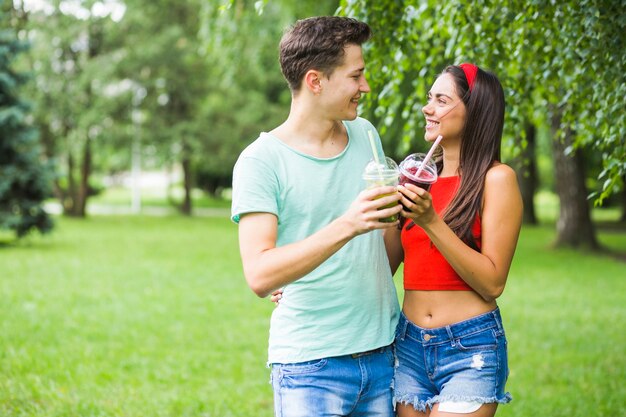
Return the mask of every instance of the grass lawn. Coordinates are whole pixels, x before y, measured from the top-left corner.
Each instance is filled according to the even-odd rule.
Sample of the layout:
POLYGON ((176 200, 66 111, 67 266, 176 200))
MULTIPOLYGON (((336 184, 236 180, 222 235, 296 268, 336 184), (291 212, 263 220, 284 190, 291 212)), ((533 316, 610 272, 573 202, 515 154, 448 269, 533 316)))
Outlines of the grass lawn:
POLYGON ((0 416, 243 416, 270 415, 271 395, 265 363, 268 317, 273 307, 271 303, 257 298, 248 290, 242 277, 236 239, 236 227, 226 219, 194 218, 121 217, 95 217, 85 221, 60 219, 55 232, 49 237, 33 239, 16 247, 5 247, 0 250, 0 297, 0 416))
MULTIPOLYGON (((47 237, 33 236, 15 245, 0 247, 0 416, 92 416, 155 417, 161 416, 268 417, 272 416, 272 395, 265 366, 268 324, 273 304, 254 296, 243 280, 237 246, 236 226, 223 217, 169 217, 97 216, 84 220, 58 219, 55 231, 47 237)), ((508 387, 515 401, 499 409, 498 416, 626 416, 626 263, 610 257, 549 248, 554 235, 553 226, 524 227, 507 288, 500 302, 508 334, 511 372, 508 387)), ((626 254, 626 234, 602 231, 600 242, 626 254)))

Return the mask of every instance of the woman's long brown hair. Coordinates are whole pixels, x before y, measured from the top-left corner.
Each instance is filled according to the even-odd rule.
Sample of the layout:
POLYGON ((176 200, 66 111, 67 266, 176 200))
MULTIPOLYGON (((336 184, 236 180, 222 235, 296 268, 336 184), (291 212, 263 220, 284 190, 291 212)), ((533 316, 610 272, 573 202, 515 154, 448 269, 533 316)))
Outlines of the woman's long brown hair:
POLYGON ((499 81, 495 75, 479 68, 471 93, 463 70, 458 66, 449 66, 442 72, 449 74, 453 77, 457 93, 466 106, 466 120, 462 135, 459 170, 460 180, 460 186, 445 212, 443 219, 459 238, 475 250, 479 250, 471 231, 476 215, 480 213, 486 174, 495 161, 500 161, 501 153, 501 141, 503 129, 505 105, 503 89, 499 81))

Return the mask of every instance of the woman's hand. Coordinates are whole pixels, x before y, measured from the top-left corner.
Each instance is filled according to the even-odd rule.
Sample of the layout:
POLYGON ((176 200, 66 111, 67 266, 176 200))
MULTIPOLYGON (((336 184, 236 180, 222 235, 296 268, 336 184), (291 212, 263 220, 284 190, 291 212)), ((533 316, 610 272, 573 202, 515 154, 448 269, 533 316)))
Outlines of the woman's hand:
POLYGON ((278 305, 280 301, 281 298, 282 300, 283 289, 281 288, 272 292, 271 295, 270 300, 276 304, 274 305, 278 305))
POLYGON ((401 215, 406 218, 411 220, 416 224, 422 226, 432 222, 437 215, 432 205, 432 198, 430 193, 423 189, 412 184, 408 183, 397 187, 402 196, 400 202, 403 206, 403 210, 401 211, 401 215))

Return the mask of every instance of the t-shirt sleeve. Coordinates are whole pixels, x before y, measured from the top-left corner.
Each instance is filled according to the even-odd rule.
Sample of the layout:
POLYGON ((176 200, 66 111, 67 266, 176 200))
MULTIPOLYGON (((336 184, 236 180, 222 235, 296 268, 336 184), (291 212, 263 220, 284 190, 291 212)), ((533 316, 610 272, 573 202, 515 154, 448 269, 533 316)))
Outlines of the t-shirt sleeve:
POLYGON ((278 206, 277 199, 279 191, 278 181, 276 173, 269 163, 254 156, 248 156, 242 155, 235 165, 233 172, 233 181, 231 215, 231 220, 238 224, 242 215, 247 213, 260 212, 272 213, 278 216, 278 206))

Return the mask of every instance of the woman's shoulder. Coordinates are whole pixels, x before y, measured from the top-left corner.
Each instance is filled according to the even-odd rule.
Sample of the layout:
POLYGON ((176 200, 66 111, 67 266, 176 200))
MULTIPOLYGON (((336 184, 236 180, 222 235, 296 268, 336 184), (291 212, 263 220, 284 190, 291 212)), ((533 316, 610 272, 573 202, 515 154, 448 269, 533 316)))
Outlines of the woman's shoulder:
POLYGON ((516 173, 513 168, 503 163, 496 161, 489 169, 486 174, 485 181, 486 185, 493 184, 500 184, 509 182, 513 180, 517 181, 517 177, 516 173))
POLYGON ((485 185, 484 192, 485 198, 493 197, 497 199, 504 199, 512 201, 516 201, 520 194, 520 190, 515 170, 509 166, 503 163, 498 162, 493 164, 491 168, 487 171, 485 179, 485 185))

